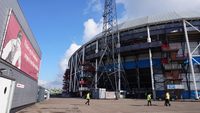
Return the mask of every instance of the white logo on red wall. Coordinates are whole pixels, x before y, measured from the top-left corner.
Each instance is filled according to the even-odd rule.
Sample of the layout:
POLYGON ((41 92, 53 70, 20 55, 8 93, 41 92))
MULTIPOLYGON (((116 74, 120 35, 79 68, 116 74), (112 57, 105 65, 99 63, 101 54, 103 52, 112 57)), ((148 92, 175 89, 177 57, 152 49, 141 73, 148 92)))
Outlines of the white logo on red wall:
POLYGON ((19 88, 25 88, 25 85, 18 83, 17 83, 16 87, 19 88))

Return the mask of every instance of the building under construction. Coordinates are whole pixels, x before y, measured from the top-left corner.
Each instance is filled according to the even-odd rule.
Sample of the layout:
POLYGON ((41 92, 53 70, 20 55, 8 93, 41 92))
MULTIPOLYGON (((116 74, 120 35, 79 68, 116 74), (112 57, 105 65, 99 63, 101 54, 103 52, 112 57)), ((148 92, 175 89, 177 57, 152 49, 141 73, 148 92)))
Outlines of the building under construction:
MULTIPOLYGON (((114 30, 112 31, 114 38, 112 36, 108 36, 108 42, 116 41, 119 33, 120 41, 120 47, 114 46, 114 50, 107 53, 103 54, 103 49, 105 46, 105 39, 103 32, 94 37, 93 39, 86 43, 75 52, 71 57, 68 64, 69 68, 66 71, 64 78, 64 86, 63 88, 66 93, 77 94, 93 89, 104 88, 108 91, 116 91, 116 89, 122 90, 126 92, 126 96, 137 98, 144 98, 145 93, 152 92, 156 98, 162 98, 165 91, 169 91, 174 98, 196 98, 197 100, 200 92, 200 51, 199 47, 200 43, 200 12, 186 12, 173 12, 161 15, 153 16, 149 16, 133 20, 127 21, 118 25, 118 31, 114 30), (120 61, 121 66, 120 70, 121 76, 117 77, 119 73, 115 74, 107 74, 107 72, 111 71, 117 64, 108 62, 106 58, 101 56, 110 56, 114 54, 116 59, 120 61), (120 60, 115 54, 120 54, 120 60), (99 61, 104 62, 104 65, 100 64, 99 61)), ((113 43, 107 43, 110 47, 113 43)))

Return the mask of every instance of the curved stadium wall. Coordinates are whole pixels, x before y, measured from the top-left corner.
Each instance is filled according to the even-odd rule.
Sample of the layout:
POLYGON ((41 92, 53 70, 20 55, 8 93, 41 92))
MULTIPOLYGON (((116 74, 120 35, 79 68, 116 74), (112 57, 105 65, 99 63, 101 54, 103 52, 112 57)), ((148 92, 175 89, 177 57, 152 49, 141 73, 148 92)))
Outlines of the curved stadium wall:
MULTIPOLYGON (((120 44, 120 48, 115 48, 115 53, 119 52, 121 56, 121 63, 125 72, 121 81, 121 89, 127 91, 127 97, 144 98, 146 92, 152 92, 151 79, 149 57, 149 49, 151 49, 152 53, 153 68, 154 84, 156 92, 157 98, 161 98, 166 90, 170 91, 174 98, 194 98, 194 86, 192 77, 190 73, 188 58, 188 50, 186 44, 185 34, 183 25, 184 21, 188 22, 198 29, 200 28, 200 12, 173 12, 167 14, 154 16, 150 16, 129 21, 119 24, 120 44), (147 26, 150 31, 151 43, 147 42, 147 26)), ((94 88, 94 77, 96 73, 98 77, 101 72, 95 70, 95 63, 99 61, 102 55, 102 49, 104 45, 104 38, 101 33, 85 44, 76 51, 71 57, 68 64, 70 69, 67 69, 65 74, 64 91, 74 93, 80 92, 80 88, 81 84, 85 91, 86 90, 94 88)), ((194 28, 187 24, 187 31, 189 39, 190 49, 194 50, 199 43, 200 39, 200 33, 194 29, 194 28)), ((110 81, 106 80, 105 77, 101 77, 98 81, 98 88, 106 88, 106 90, 112 90, 110 83, 108 83, 114 80, 111 77, 110 81)), ((194 62, 194 69, 196 77, 197 89, 200 94, 200 69, 198 63, 194 62)), ((197 56, 194 58, 197 62, 200 61, 200 57, 197 57, 200 53, 199 48, 193 53, 197 56)), ((118 32, 114 31, 114 36, 117 37, 116 33, 118 32)))

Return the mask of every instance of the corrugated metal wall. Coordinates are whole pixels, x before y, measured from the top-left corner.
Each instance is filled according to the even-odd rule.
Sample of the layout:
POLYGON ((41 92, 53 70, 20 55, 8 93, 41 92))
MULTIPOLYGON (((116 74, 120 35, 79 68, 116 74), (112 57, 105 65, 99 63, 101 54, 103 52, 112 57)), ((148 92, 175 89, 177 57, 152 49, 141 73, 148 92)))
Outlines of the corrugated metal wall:
POLYGON ((40 102, 45 100, 45 96, 44 98, 45 94, 45 88, 40 86, 38 86, 38 92, 37 101, 40 102))
POLYGON ((12 108, 14 108, 25 105, 33 103, 35 103, 37 99, 38 88, 37 81, 36 81, 28 76, 28 75, 24 73, 20 70, 10 64, 7 63, 1 59, 0 60, 0 68, 4 68, 7 70, 2 72, 6 76, 8 76, 15 79, 16 81, 16 85, 19 84, 23 84, 24 86, 24 88, 21 88, 15 87, 14 95, 13 99, 12 108))
MULTIPOLYGON (((36 102, 37 98, 38 88, 37 81, 32 79, 32 78, 25 73, 13 66, 14 65, 9 64, 0 58, 0 68, 5 68, 6 70, 6 71, 2 73, 5 75, 13 78, 16 79, 16 84, 20 84, 24 85, 24 88, 21 88, 15 87, 14 95, 13 99, 12 108, 14 108, 29 104, 34 103, 36 102)), ((41 52, 39 47, 29 26, 22 12, 17 0, 0 0, 0 47, 2 44, 3 33, 4 31, 6 26, 7 16, 8 18, 9 9, 12 8, 18 20, 27 36, 36 52, 41 59, 41 52)))

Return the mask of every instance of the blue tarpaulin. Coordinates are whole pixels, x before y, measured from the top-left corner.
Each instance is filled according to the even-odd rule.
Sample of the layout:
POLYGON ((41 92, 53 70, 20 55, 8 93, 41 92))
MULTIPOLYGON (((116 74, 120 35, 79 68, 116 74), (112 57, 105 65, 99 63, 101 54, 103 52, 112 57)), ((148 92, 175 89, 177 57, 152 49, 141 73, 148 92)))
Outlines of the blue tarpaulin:
MULTIPOLYGON (((145 60, 133 61, 124 62, 123 65, 125 69, 129 69, 140 68, 149 68, 150 67, 150 63, 149 59, 143 59, 145 60)), ((160 59, 154 59, 152 60, 153 64, 153 67, 160 67, 161 66, 161 62, 160 59)))

